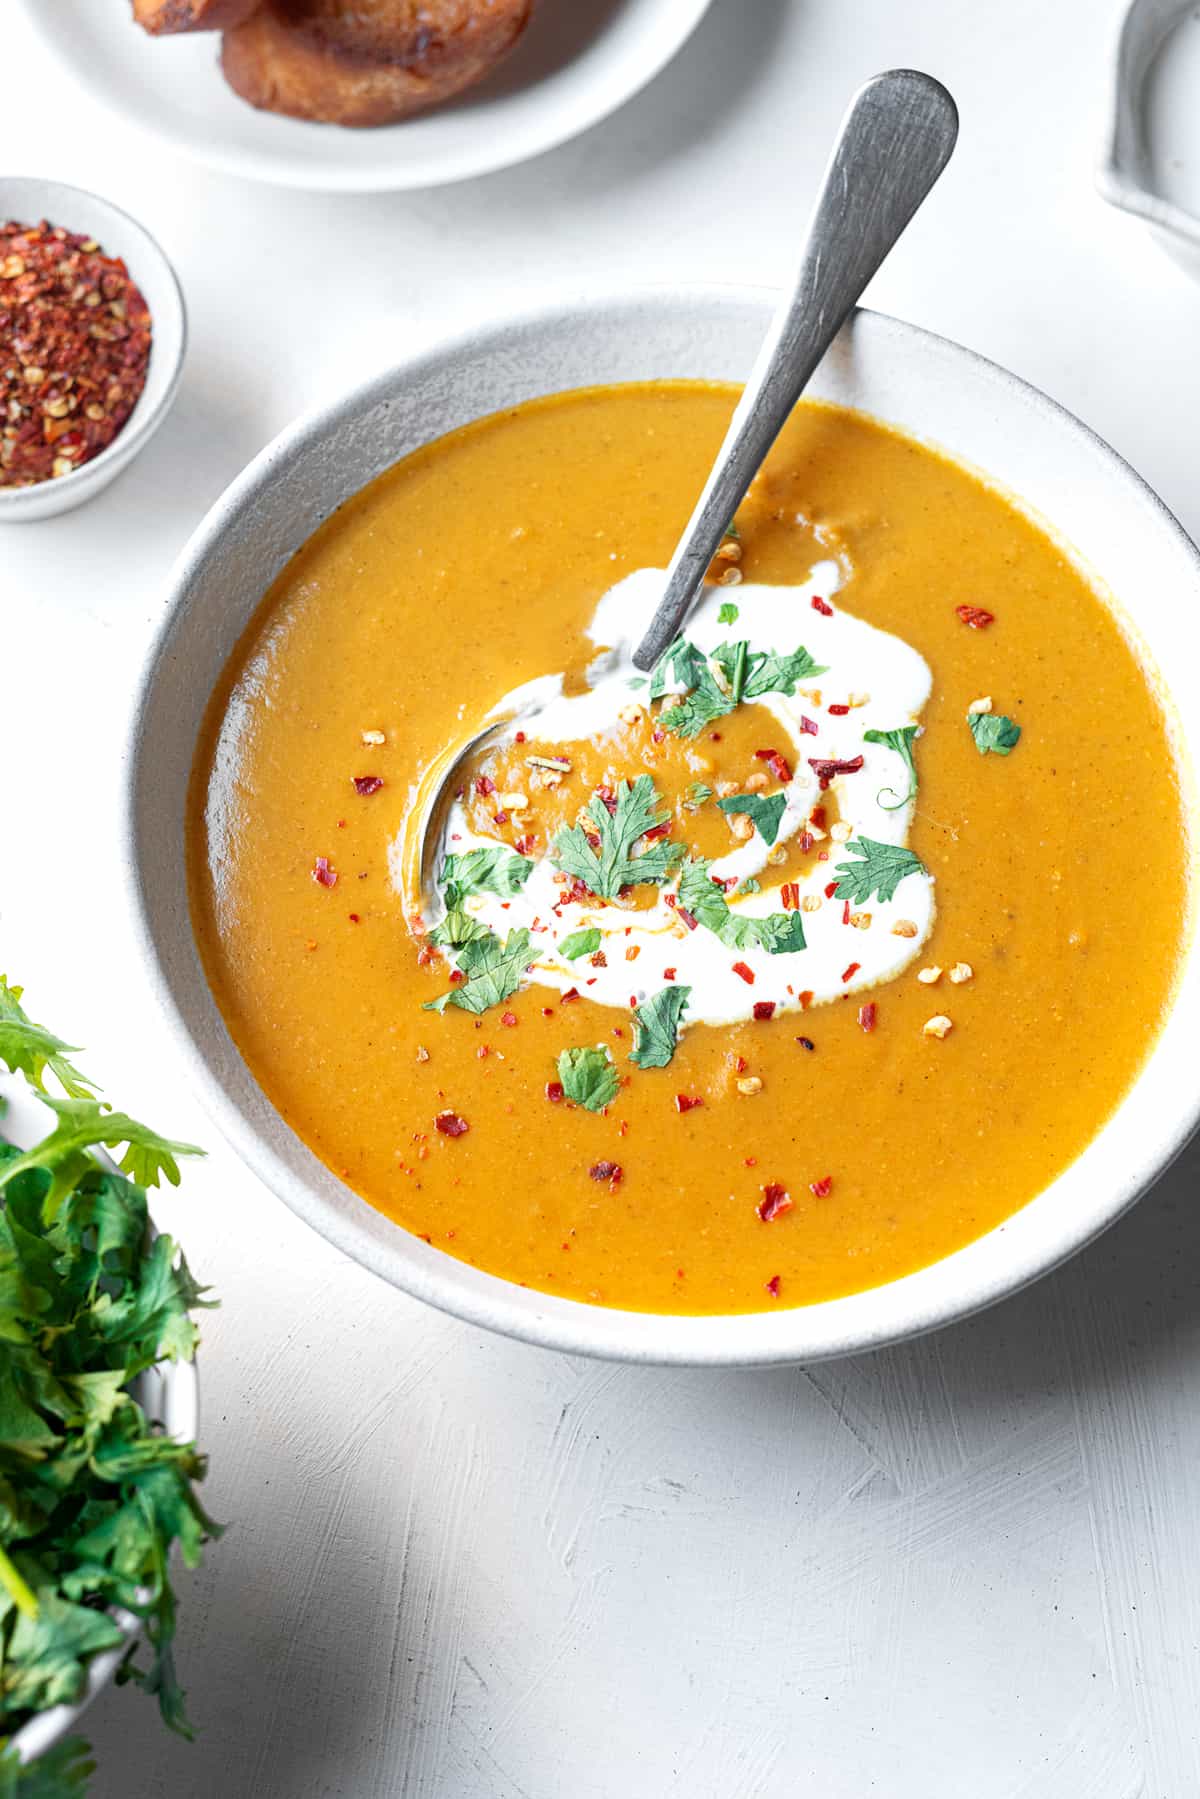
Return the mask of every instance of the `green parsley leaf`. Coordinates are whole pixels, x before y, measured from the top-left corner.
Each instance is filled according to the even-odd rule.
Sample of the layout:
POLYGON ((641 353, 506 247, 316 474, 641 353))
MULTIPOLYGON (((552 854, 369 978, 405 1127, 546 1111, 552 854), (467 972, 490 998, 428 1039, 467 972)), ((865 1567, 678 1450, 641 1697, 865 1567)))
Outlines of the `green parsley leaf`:
POLYGON ((926 872, 924 865, 915 854, 906 848, 861 837, 846 843, 845 852, 859 859, 855 862, 836 864, 836 872, 843 877, 837 882, 836 897, 861 906, 876 893, 883 903, 892 899, 900 882, 910 874, 926 872))
POLYGON ((447 911, 456 910, 466 896, 487 892, 507 899, 520 891, 534 866, 531 860, 503 846, 492 848, 476 848, 461 854, 447 854, 443 859, 439 878, 447 911))
POLYGON ((489 927, 480 920, 467 913, 460 905, 446 911, 442 919, 429 934, 431 942, 444 947, 460 949, 470 942, 491 935, 489 927))
POLYGON ((735 897, 754 895, 762 891, 761 884, 755 877, 746 877, 735 891, 735 897))
POLYGON ((751 667, 747 675, 743 696, 747 700, 756 699, 769 692, 778 692, 791 696, 800 683, 826 673, 827 667, 817 664, 806 649, 801 646, 788 655, 769 654, 756 654, 751 660, 751 667))
POLYGON ((737 605, 731 602, 723 602, 719 608, 717 618, 720 625, 730 625, 736 622, 739 615, 739 609, 737 605))
POLYGON ((777 839, 779 827, 787 802, 786 794, 781 792, 768 796, 753 794, 739 794, 717 799, 718 808, 729 814, 739 814, 749 816, 759 834, 768 845, 774 845, 777 839))
POLYGON ((695 782, 689 786, 684 802, 685 809, 689 811, 696 811, 713 797, 713 789, 701 782, 695 782))
POLYGON ((508 998, 516 991, 533 955, 529 929, 511 931, 504 943, 492 932, 465 943, 458 957, 458 967, 467 979, 433 1001, 425 1003, 423 1009, 443 1013, 448 1006, 455 1006, 473 1014, 479 1014, 508 998))
POLYGON ((651 681, 650 699, 663 696, 672 678, 689 689, 682 702, 660 712, 659 723, 685 740, 697 736, 707 725, 733 711, 738 704, 774 692, 792 695, 798 683, 827 671, 801 646, 786 656, 771 652, 751 652, 746 640, 716 646, 709 661, 690 643, 681 638, 664 653, 651 681), (720 684, 713 672, 712 663, 721 670, 726 685, 720 684))
POLYGON ((664 988, 634 1010, 632 1020, 636 1039, 629 1059, 636 1065, 644 1069, 663 1067, 669 1064, 677 1046, 681 1016, 687 1005, 692 990, 690 986, 672 985, 664 988))
POLYGON ((77 1098, 89 1097, 96 1089, 66 1058, 65 1052, 75 1049, 29 1019, 20 1005, 23 989, 9 984, 5 977, 0 976, 0 1060, 14 1073, 21 1073, 39 1092, 45 1089, 44 1074, 47 1067, 55 1075, 68 1097, 77 1098))
POLYGON ((593 1112, 601 1111, 616 1099, 620 1086, 619 1076, 606 1047, 563 1049, 557 1061, 559 1079, 567 1099, 593 1112))
POLYGON ((871 729, 864 732, 864 742, 879 744, 892 749, 902 758, 908 775, 908 791, 901 797, 896 797, 896 790, 892 788, 882 788, 876 800, 884 810, 899 810, 916 796, 918 781, 913 746, 919 727, 911 725, 905 727, 884 731, 871 729), (895 804, 886 805, 881 797, 886 791, 892 793, 895 804))
POLYGON ((70 1737, 40 1754, 34 1762, 22 1764, 13 1747, 0 1752, 0 1799, 82 1799, 89 1779, 97 1768, 87 1741, 79 1737, 70 1737))
POLYGON ((968 714, 967 721, 981 756, 991 753, 1007 756, 1016 745, 1021 735, 1021 727, 1005 715, 988 714, 968 714))
POLYGON ((734 913, 728 906, 723 890, 710 880, 711 859, 693 858, 682 869, 678 891, 678 905, 695 917, 698 923, 714 932, 728 947, 741 950, 760 946, 771 954, 799 952, 806 947, 802 916, 798 910, 757 917, 734 913))
POLYGON ((597 794, 587 808, 599 839, 598 852, 580 825, 571 826, 558 834, 551 848, 551 855, 562 872, 581 880, 592 893, 607 899, 616 898, 623 887, 649 882, 664 883, 684 852, 683 845, 659 841, 645 847, 641 854, 634 855, 635 847, 648 831, 666 822, 669 814, 658 812, 659 799, 649 775, 641 775, 631 784, 622 780, 617 789, 615 810, 612 814, 597 794))
POLYGON ((52 1178, 43 1203, 46 1222, 52 1221, 67 1193, 78 1184, 92 1166, 89 1150, 100 1145, 112 1149, 127 1145, 119 1165, 142 1187, 158 1185, 161 1176, 176 1187, 181 1179, 176 1156, 204 1153, 192 1145, 167 1140, 137 1121, 93 1099, 60 1098, 43 1093, 42 1100, 56 1115, 57 1121, 51 1133, 31 1150, 0 1166, 0 1191, 33 1168, 50 1171, 52 1178))
POLYGON ((599 949, 602 938, 600 930, 594 927, 580 930, 569 934, 558 946, 560 955, 569 960, 592 954, 599 949))

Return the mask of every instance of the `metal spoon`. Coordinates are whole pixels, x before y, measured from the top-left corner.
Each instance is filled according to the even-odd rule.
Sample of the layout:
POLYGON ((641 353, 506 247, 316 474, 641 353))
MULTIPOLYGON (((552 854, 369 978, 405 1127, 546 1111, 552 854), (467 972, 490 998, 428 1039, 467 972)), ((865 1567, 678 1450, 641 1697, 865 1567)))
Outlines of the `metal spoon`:
MULTIPOLYGON (((918 71, 894 70, 875 76, 856 93, 844 118, 812 216, 795 286, 778 311, 737 407, 707 483, 669 566, 664 595, 632 660, 642 671, 650 671, 677 636, 695 601, 708 567, 753 479, 800 396, 859 297, 945 168, 957 138, 958 118, 954 100, 938 81, 918 71)), ((446 752, 421 776, 402 849, 402 888, 410 904, 428 920, 440 909, 435 882, 446 812, 456 792, 463 762, 509 735, 519 715, 510 713, 446 752)))

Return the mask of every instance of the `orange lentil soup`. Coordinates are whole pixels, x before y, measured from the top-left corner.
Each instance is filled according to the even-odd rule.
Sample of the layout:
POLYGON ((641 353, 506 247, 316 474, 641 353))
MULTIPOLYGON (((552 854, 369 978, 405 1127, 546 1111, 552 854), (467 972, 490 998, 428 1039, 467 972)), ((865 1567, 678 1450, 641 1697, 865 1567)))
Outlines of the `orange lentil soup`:
MULTIPOLYGON (((1189 909, 1180 776, 1160 700, 1117 620, 1061 549, 996 491, 940 455, 861 416, 809 403, 799 407, 737 517, 738 534, 711 572, 726 583, 801 584, 832 553, 845 570, 836 605, 919 650, 933 674, 916 753, 920 781, 907 845, 935 879, 936 919, 916 961, 868 993, 723 1025, 685 1022, 666 1066, 635 1066, 632 1017, 589 999, 584 962, 575 996, 527 980, 483 1011, 425 1009, 464 977, 407 913, 388 868, 418 774, 514 686, 554 670, 579 689, 595 648, 584 633, 601 596, 630 571, 665 566, 727 425, 733 389, 674 382, 574 392, 485 419, 410 456, 339 509, 292 560, 262 604, 213 699, 195 767, 189 837, 193 922, 209 978, 235 1042, 282 1116, 324 1162, 399 1227, 510 1281, 593 1303, 663 1312, 741 1312, 824 1300, 892 1280, 959 1249, 1025 1204, 1081 1152, 1128 1090, 1164 1017, 1189 909), (562 1092, 560 1052, 600 1046, 620 1086, 598 1111, 562 1092), (996 730, 1020 726, 1016 745, 983 754, 967 710, 987 699, 996 730), (1124 928, 1136 879, 1137 954, 1124 928)), ((787 774, 755 756, 771 723, 750 702, 688 744, 657 727, 653 707, 557 771, 518 818, 481 818, 472 779, 472 823, 536 861, 603 784, 650 774, 671 841, 711 858, 739 826, 711 804, 688 810, 695 783, 724 794, 787 774)), ((819 857, 837 874, 836 787, 829 789, 823 840, 792 839, 766 874, 780 882, 819 857)), ((497 784, 522 778, 517 745, 496 757, 497 784)), ((850 965, 861 927, 838 893, 850 965)), ((795 639, 805 642, 810 601, 800 588, 795 639)))

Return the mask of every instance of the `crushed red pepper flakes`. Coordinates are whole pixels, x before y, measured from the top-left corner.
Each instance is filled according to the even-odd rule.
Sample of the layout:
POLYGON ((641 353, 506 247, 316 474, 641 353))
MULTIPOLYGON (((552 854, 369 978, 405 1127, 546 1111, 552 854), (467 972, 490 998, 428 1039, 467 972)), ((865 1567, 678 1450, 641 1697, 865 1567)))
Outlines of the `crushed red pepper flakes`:
POLYGON ((567 1003, 577 1001, 580 997, 577 987, 573 986, 563 992, 560 999, 560 1003, 567 1003))
POLYGON ((0 335, 5 351, 0 360, 0 488, 21 488, 70 474, 108 447, 125 425, 144 389, 152 343, 152 320, 146 302, 121 259, 104 255, 94 239, 42 221, 35 225, 11 221, 0 223, 0 335))
POLYGON ((456 969, 452 969, 447 977, 452 986, 458 986, 464 983, 466 977, 462 970, 456 969))
POLYGON ((814 994, 813 990, 802 990, 799 995, 799 1002, 802 1010, 806 1010, 812 1003, 814 998, 814 994))
POLYGON ((493 822, 498 826, 503 827, 508 825, 510 821, 508 812, 498 811, 493 816, 493 822))
POLYGON ((833 616, 833 608, 822 598, 818 596, 813 596, 811 602, 812 608, 824 616, 829 617, 833 616))
POLYGON ((312 871, 312 879, 318 884, 330 890, 337 884, 338 874, 332 867, 328 858, 323 856, 317 856, 312 871))
POLYGON ((781 885, 781 904, 784 911, 797 910, 800 905, 800 887, 798 882, 788 882, 781 885))
POLYGON ((466 1120, 460 1115, 449 1109, 438 1112, 434 1121, 435 1127, 440 1133, 451 1138, 457 1138, 467 1133, 469 1126, 466 1120))
POLYGON ((772 1018, 776 1008, 776 1002, 766 1001, 758 1001, 753 1004, 753 1016, 756 1021, 766 1021, 772 1018))
POLYGON ((824 893, 826 898, 832 898, 836 893, 840 882, 835 880, 826 884, 824 888, 824 893))
POLYGON ((806 853, 814 847, 815 840, 812 834, 807 830, 803 830, 799 833, 798 840, 798 848, 802 853, 806 853))
POLYGON ((607 1182, 612 1186, 619 1184, 623 1177, 623 1170, 620 1164, 610 1161, 600 1161, 591 1165, 588 1172, 591 1179, 598 1182, 607 1182))
POLYGON ((536 846, 537 840, 535 835, 525 835, 516 840, 514 847, 518 854, 529 856, 536 846))
POLYGON ((349 921, 353 924, 358 924, 360 921, 360 915, 356 913, 352 912, 348 914, 349 921))
POLYGON ((733 971, 744 981, 748 984, 754 984, 756 978, 752 969, 743 961, 739 961, 732 964, 733 971))
POLYGON ((876 1019, 876 1005, 873 1001, 860 1006, 858 1013, 858 1024, 863 1031, 868 1033, 874 1030, 876 1019))
POLYGON ((545 1096, 551 1103, 560 1103, 564 1097, 564 1088, 561 1082, 554 1080, 547 1083, 545 1087, 545 1096))
POLYGON ((792 780, 792 769, 786 758, 777 750, 770 748, 762 748, 754 751, 755 759, 763 761, 769 766, 772 772, 781 783, 786 784, 792 780))
POLYGON ((480 775, 475 778, 474 786, 476 794, 481 797, 490 796, 495 790, 495 784, 487 775, 480 775))
POLYGON ((823 1199, 829 1196, 833 1186, 832 1176, 827 1175, 809 1183, 811 1192, 815 1197, 823 1199))
POLYGON ((968 604, 961 604, 955 607, 956 614, 963 623, 973 629, 984 630, 994 622, 995 615, 986 609, 968 604))
POLYGON ((858 962, 851 962, 841 976, 843 983, 848 983, 860 969, 862 965, 858 962))
POLYGON ((372 795, 383 787, 384 783, 383 778, 376 775, 363 775, 352 777, 355 790, 358 795, 364 797, 372 795))
POLYGON ((514 741, 517 745, 526 743, 526 732, 519 730, 514 735, 514 741))
POLYGON ((543 1006, 541 1009, 542 1016, 548 1018, 554 1016, 554 1008, 547 1006, 543 1006))
POLYGON ((765 1284, 765 1289, 769 1295, 774 1298, 778 1298, 780 1294, 781 1282, 779 1275, 773 1275, 765 1284))
POLYGON ((810 814, 810 822, 815 828, 824 829, 826 825, 827 817, 827 812, 825 806, 818 806, 813 808, 810 814))
POLYGON ((800 722, 801 733, 815 735, 819 734, 819 728, 816 722, 806 715, 801 715, 800 722))
POLYGON ((864 757, 860 755, 853 759, 808 758, 809 764, 817 775, 820 791, 826 791, 835 775, 861 771, 864 764, 864 757))
POLYGON ((675 1108, 681 1114, 702 1106, 704 1102, 702 1096, 677 1093, 675 1097, 675 1108))
POLYGON ((827 709, 830 715, 835 716, 847 716, 850 711, 850 707, 845 704, 836 703, 829 705, 827 709))
POLYGON ((519 1021, 517 1016, 510 1011, 505 1011, 501 1016, 501 1023, 508 1027, 514 1027, 518 1025, 519 1021))
POLYGON ((842 925, 848 925, 851 923, 851 913, 849 900, 845 900, 843 908, 842 925))
POLYGON ((756 1209, 759 1217, 764 1223, 770 1222, 793 1208, 793 1202, 785 1187, 779 1183, 767 1183, 761 1189, 763 1196, 756 1209))
POLYGON ((815 1046, 813 1040, 805 1036, 798 1036, 796 1040, 805 1050, 810 1052, 814 1050, 815 1046))
POLYGON ((664 968, 663 973, 664 980, 671 982, 675 981, 676 973, 676 968, 672 966, 664 968))
POLYGON ((747 1059, 738 1053, 733 1058, 733 1064, 735 1072, 740 1074, 745 1072, 749 1065, 747 1059))

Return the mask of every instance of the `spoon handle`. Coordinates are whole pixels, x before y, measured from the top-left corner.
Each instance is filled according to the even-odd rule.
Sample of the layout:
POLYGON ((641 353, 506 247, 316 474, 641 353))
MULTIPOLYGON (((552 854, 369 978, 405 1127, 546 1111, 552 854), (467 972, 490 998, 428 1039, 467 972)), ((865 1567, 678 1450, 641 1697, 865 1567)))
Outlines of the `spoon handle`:
POLYGON ((794 291, 781 306, 749 378, 708 481, 670 565, 664 596, 633 659, 638 668, 648 672, 678 635, 712 559, 742 499, 800 395, 865 288, 941 174, 954 148, 959 123, 953 99, 940 83, 919 71, 897 70, 876 75, 857 92, 846 114, 813 214, 794 291))

